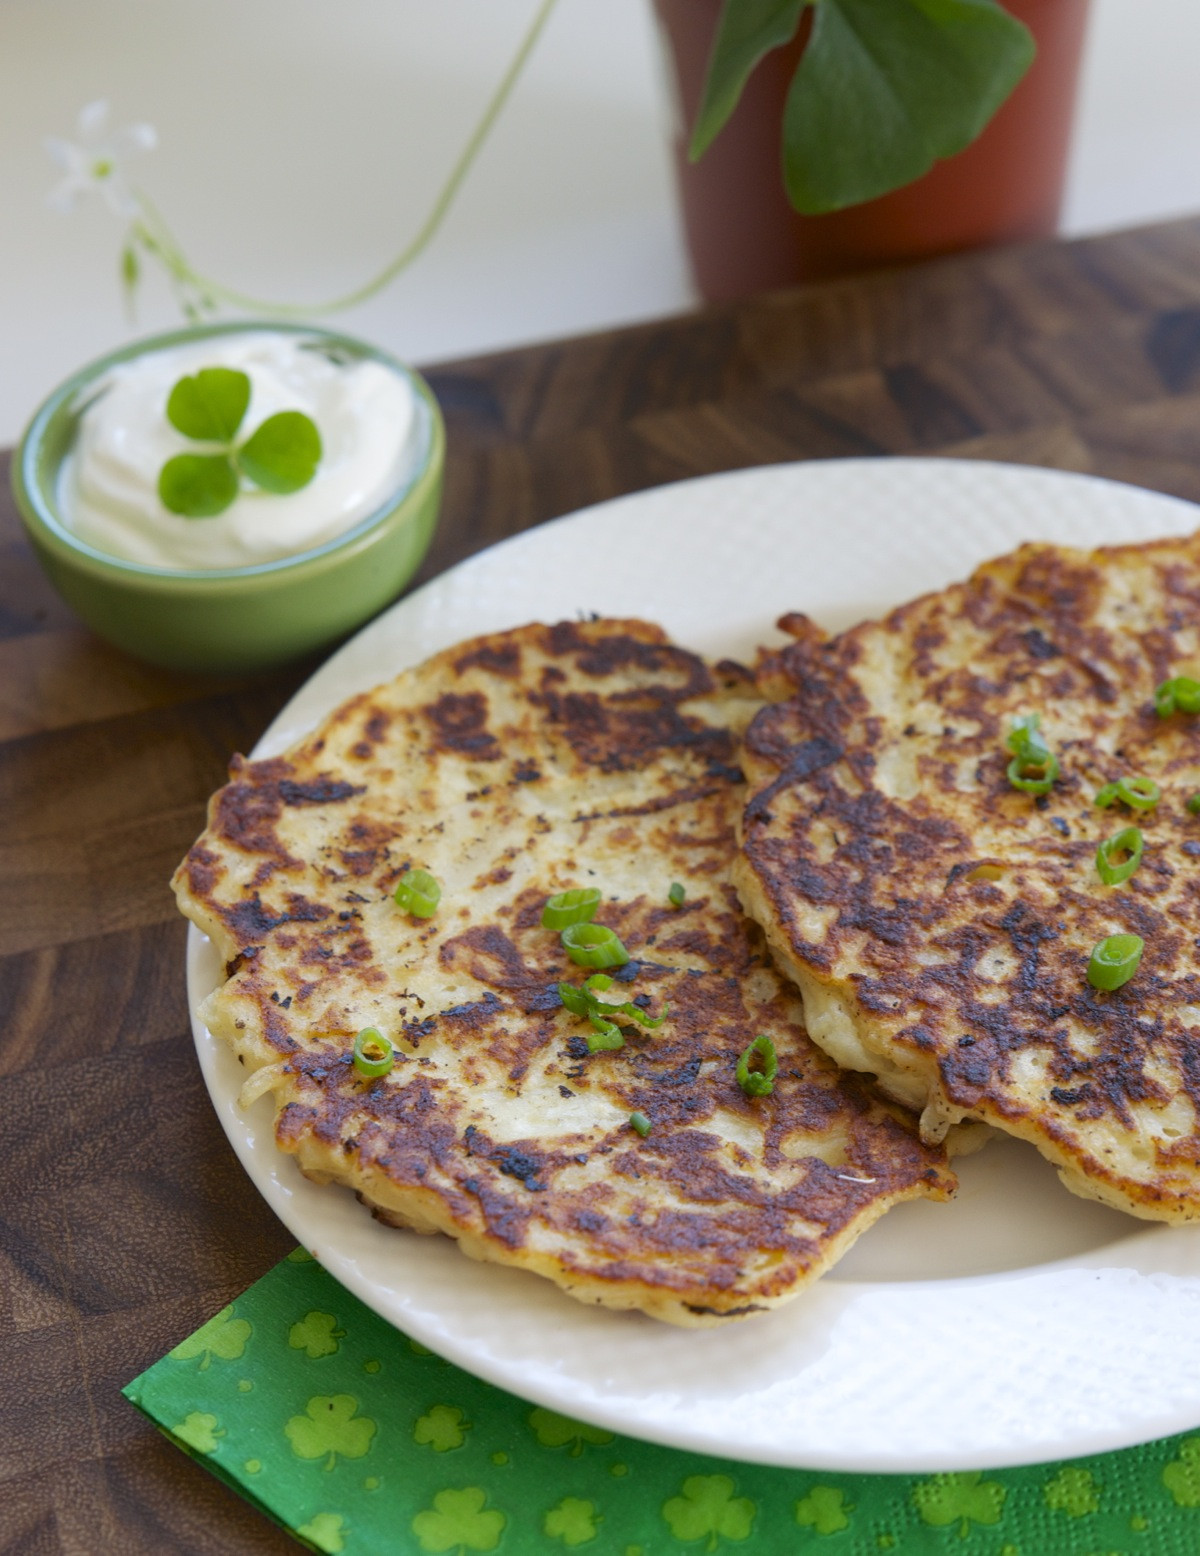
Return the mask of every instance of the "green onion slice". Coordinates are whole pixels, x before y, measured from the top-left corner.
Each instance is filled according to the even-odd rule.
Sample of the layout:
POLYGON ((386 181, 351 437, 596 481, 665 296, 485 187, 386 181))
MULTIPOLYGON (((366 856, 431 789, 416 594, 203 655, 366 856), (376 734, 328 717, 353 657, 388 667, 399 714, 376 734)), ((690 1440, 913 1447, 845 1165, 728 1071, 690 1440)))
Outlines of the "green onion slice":
POLYGON ((1138 968, 1144 947, 1144 940, 1139 935, 1126 933, 1113 935, 1098 943, 1091 953, 1087 973, 1088 982, 1097 989, 1111 991, 1121 987, 1131 979, 1138 968))
POLYGON ((643 1026, 655 1028, 664 1023, 669 1008, 664 1001, 662 1014, 653 1018, 641 1007, 631 1001, 616 1003, 599 999, 592 991, 595 987, 606 988, 612 985, 612 979, 600 974, 587 979, 581 989, 565 981, 558 984, 558 992, 564 1006, 573 1014, 580 1016, 598 1016, 610 1021, 620 1014, 643 1026))
POLYGON ((1200 713, 1200 682, 1185 675, 1164 680, 1155 691, 1155 708, 1158 715, 1165 718, 1177 711, 1189 714, 1200 713))
POLYGON ((567 891, 550 897, 544 905, 541 920, 542 927, 561 932, 572 925, 589 923, 594 916, 601 902, 601 892, 595 888, 580 888, 567 891))
POLYGON ((1143 835, 1139 828, 1130 826, 1118 832, 1100 844, 1096 856, 1096 869, 1105 885, 1121 884, 1132 876, 1141 863, 1144 847, 1143 835))
POLYGON ((668 894, 669 901, 677 909, 683 906, 686 894, 685 888, 681 883, 675 882, 670 887, 668 894))
POLYGON ((1154 808, 1161 797, 1161 790, 1153 780, 1143 777, 1126 778, 1104 785, 1094 798, 1094 805, 1105 809, 1118 800, 1137 810, 1149 810, 1154 808))
POLYGON ((1060 772, 1060 765, 1039 730, 1040 715, 1033 714, 1020 717, 1015 722, 1006 740, 1007 748, 1015 754, 1006 769, 1010 784, 1021 791, 1039 795, 1049 792, 1060 772))
POLYGON ((423 919, 433 917, 441 898, 441 886, 433 875, 423 869, 408 870, 401 878, 394 892, 395 903, 410 916, 423 919))
POLYGON ((563 1004, 568 1011, 577 1016, 584 1017, 590 1013, 592 1002, 586 993, 567 982, 559 982, 558 991, 563 1004))
POLYGON ((367 1027, 356 1035, 353 1051, 353 1066, 360 1073, 369 1078, 376 1078, 389 1072, 394 1066, 394 1050, 390 1041, 377 1027, 367 1027))
POLYGON ((618 1050, 624 1046, 624 1036, 615 1023, 594 1014, 589 1014, 589 1019, 595 1031, 587 1037, 589 1052, 595 1052, 605 1050, 618 1050))
POLYGON ((569 958, 577 965, 598 968, 623 965, 630 960, 629 954, 614 931, 608 927, 587 922, 574 922, 562 931, 561 940, 569 958))
POLYGON ((1196 793, 1191 796, 1186 803, 1186 809, 1192 814, 1200 813, 1200 793, 1196 793))
POLYGON ((651 1127, 650 1121, 642 1112, 633 1112, 629 1118, 629 1125, 643 1138, 649 1134, 651 1127))
POLYGON ((760 1033, 747 1047, 739 1057, 736 1070, 737 1082, 747 1096, 763 1096, 771 1093, 778 1066, 776 1051, 770 1038, 760 1033), (756 1057, 761 1061, 761 1068, 752 1070, 749 1066, 756 1057))

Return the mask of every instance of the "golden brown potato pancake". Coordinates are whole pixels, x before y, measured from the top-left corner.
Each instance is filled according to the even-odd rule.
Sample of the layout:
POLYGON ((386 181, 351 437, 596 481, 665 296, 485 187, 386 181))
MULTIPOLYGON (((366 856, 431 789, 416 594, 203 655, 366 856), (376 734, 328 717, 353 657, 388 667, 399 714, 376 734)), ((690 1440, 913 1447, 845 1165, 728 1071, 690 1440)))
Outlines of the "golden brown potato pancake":
POLYGON ((736 736, 758 705, 750 677, 734 665, 710 667, 642 622, 598 621, 529 627, 467 642, 346 703, 283 757, 252 763, 237 759, 174 883, 182 910, 216 942, 229 976, 202 1009, 210 1030, 232 1045, 252 1075, 247 1095, 274 1092, 277 1140, 312 1178, 344 1182, 390 1222, 454 1236, 469 1255, 537 1271, 579 1298, 695 1326, 769 1308, 796 1294, 895 1201, 952 1189, 942 1152, 918 1142, 913 1121, 839 1072, 805 1037, 798 996, 771 967, 759 931, 741 914, 729 877, 742 784, 736 736), (632 957, 600 997, 666 1020, 653 1029, 621 1015, 622 1048, 590 1052, 591 1023, 563 1007, 558 984, 587 977, 539 920, 550 894, 595 884, 603 895, 596 921, 615 929, 632 957), (746 1096, 735 1075, 739 1056, 760 1032, 773 1040, 780 1068, 771 1095, 746 1096), (443 890, 433 918, 410 918, 392 899, 399 878, 412 867, 431 871, 443 890), (367 1080, 351 1064, 356 1033, 377 1026, 398 1049, 391 1073, 367 1080), (629 1123, 636 1112, 650 1125, 644 1138, 629 1123))
POLYGON ((1069 1189, 1141 1216, 1178 1222, 1200 1216, 1200 974, 1200 820, 1186 806, 1200 785, 1200 720, 1155 712, 1155 687, 1200 665, 1200 539, 1085 551, 1033 544, 980 568, 971 579, 827 641, 801 617, 790 622, 798 638, 775 661, 778 702, 759 713, 747 736, 748 801, 737 878, 744 906, 764 927, 777 960, 802 988, 809 1032, 842 1065, 875 1073, 889 1093, 923 1111, 923 1134, 937 1140, 959 1119, 978 1119, 1030 1141, 1057 1165, 1069 1189), (1012 787, 1006 742, 1017 718, 1034 714, 1062 770, 1041 797, 1012 787), (1144 955, 1133 979, 1111 992, 1089 986, 1089 956, 1096 943, 1119 932, 1144 938, 1144 955), (1131 825, 1145 837, 1143 861, 1126 884, 1105 885, 1096 871, 1097 845, 1131 825), (1143 776, 1162 790, 1152 809, 1094 803, 1104 785, 1143 776))

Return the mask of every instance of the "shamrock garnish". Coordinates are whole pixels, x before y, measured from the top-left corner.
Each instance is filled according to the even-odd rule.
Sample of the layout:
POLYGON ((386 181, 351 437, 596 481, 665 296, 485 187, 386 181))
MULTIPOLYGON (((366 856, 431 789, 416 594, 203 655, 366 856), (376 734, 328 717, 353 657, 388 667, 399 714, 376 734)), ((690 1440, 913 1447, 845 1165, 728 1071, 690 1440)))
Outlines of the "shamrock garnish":
POLYGON ((1200 1437, 1190 1437, 1181 1444, 1179 1458, 1169 1461, 1162 1471, 1163 1483, 1177 1505, 1183 1507, 1200 1507, 1200 1437))
POLYGON ((207 1370, 214 1356, 227 1360, 240 1358, 244 1352, 246 1341, 251 1333, 251 1324, 246 1320, 232 1318, 233 1307, 232 1303, 221 1310, 198 1330, 168 1353, 173 1359, 190 1360, 198 1356, 202 1358, 199 1370, 207 1370))
POLYGON ((543 1522, 543 1531, 550 1538, 560 1540, 566 1546, 571 1548, 585 1543, 596 1536, 600 1519, 592 1502, 568 1496, 546 1513, 543 1522))
POLYGON ((445 1452, 460 1447, 465 1440, 466 1431, 470 1429, 471 1423, 465 1420, 461 1409, 443 1404, 436 1404, 416 1422, 413 1435, 417 1444, 430 1445, 437 1453, 445 1452))
POLYGON ((284 411, 268 417, 241 445, 233 444, 250 402, 250 378, 240 370, 213 366, 177 380, 168 397, 166 415, 172 426, 189 439, 222 445, 219 452, 178 454, 164 464, 158 478, 158 493, 166 509, 183 517, 197 519, 215 517, 227 509, 237 497, 242 477, 267 492, 286 495, 309 484, 323 455, 320 434, 310 417, 300 411, 284 411))
POLYGON ((552 1411, 539 1407, 530 1412, 529 1422, 540 1444, 546 1447, 560 1447, 571 1444, 571 1457, 578 1457, 582 1452, 584 1443, 603 1444, 612 1441, 613 1434, 603 1429, 592 1427, 552 1411))
POLYGON ((843 1492, 839 1489, 817 1484, 795 1506, 795 1517, 799 1525, 812 1527, 818 1535, 834 1534, 847 1527, 849 1522, 848 1513, 853 1512, 853 1504, 846 1503, 843 1492))
POLYGON ((481 1487, 470 1486, 460 1490, 448 1489, 438 1492, 433 1499, 433 1508, 421 1511, 412 1519, 412 1527, 424 1551, 438 1553, 454 1551, 460 1556, 467 1551, 492 1551, 498 1543, 506 1522, 505 1515, 497 1510, 486 1508, 486 1493, 481 1487))
POLYGON ((913 1498, 922 1521, 932 1525, 942 1526, 960 1522, 960 1533, 965 1539, 971 1521, 991 1526, 999 1521, 1008 1490, 998 1482, 983 1480, 981 1471, 941 1473, 919 1483, 913 1489, 913 1498))
POLYGON ((307 1313, 303 1320, 298 1321, 290 1327, 288 1339, 290 1348, 304 1350, 311 1360, 338 1352, 340 1338, 345 1336, 346 1331, 337 1327, 336 1316, 315 1310, 307 1313))
POLYGON ((307 1401, 306 1414, 290 1417, 284 1429, 296 1455, 305 1459, 316 1459, 327 1455, 326 1469, 333 1470, 338 1455, 353 1459, 361 1458, 367 1453, 376 1430, 376 1422, 370 1418, 357 1416, 358 1401, 352 1395, 341 1394, 332 1396, 315 1396, 307 1401))
POLYGON ((724 1475, 690 1476, 683 1483, 680 1495, 668 1500, 662 1507, 662 1514, 676 1538, 682 1541, 694 1541, 707 1536, 706 1551, 715 1551, 720 1537, 738 1541, 748 1538, 756 1511, 755 1504, 747 1498, 734 1498, 735 1482, 724 1475))

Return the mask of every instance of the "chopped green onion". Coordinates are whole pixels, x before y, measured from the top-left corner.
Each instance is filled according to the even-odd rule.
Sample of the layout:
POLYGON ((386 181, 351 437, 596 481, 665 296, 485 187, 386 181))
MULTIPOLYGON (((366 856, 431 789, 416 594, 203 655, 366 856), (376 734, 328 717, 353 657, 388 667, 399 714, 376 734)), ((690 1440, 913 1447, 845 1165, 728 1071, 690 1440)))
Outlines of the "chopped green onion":
POLYGON ((624 1046, 624 1036, 616 1024, 593 1013, 589 1013, 589 1020, 595 1030, 587 1038, 589 1053, 604 1050, 618 1050, 624 1046))
POLYGON ((684 886, 681 883, 675 882, 670 887, 668 894, 669 900, 676 909, 682 907, 686 894, 684 886))
POLYGON ((1136 810, 1150 810, 1156 806, 1161 796, 1161 790, 1153 780, 1145 777, 1131 777, 1107 784, 1097 793, 1094 803, 1097 807, 1106 808, 1119 800, 1136 810))
POLYGON ((1196 793, 1191 796, 1186 803, 1186 808, 1190 813, 1195 814, 1200 813, 1200 793, 1196 793))
POLYGON ((576 1016, 600 1016, 610 1021, 620 1014, 644 1026, 656 1028, 665 1021, 668 1008, 664 1002, 662 1015, 651 1017, 639 1006, 630 1001, 615 1003, 599 999, 592 991, 593 987, 605 988, 612 985, 612 979, 600 974, 589 978, 581 989, 565 981, 558 984, 558 992, 564 1006, 576 1016))
POLYGON ((629 1125, 643 1138, 650 1134, 651 1124, 648 1118, 640 1112, 633 1112, 629 1118, 629 1125))
POLYGON ((375 1078, 388 1073, 394 1066, 394 1049, 388 1038, 382 1034, 378 1028, 369 1027, 360 1031, 356 1037, 353 1050, 353 1067, 366 1077, 375 1078))
POLYGON ((587 994, 568 982, 560 982, 557 988, 564 1007, 573 1014, 581 1017, 586 1016, 590 1013, 592 1003, 587 994))
POLYGON ((750 1096, 763 1096, 771 1093, 778 1066, 776 1051, 770 1038, 760 1033, 747 1047, 739 1057, 736 1070, 736 1079, 743 1092, 750 1096), (751 1070, 750 1065, 756 1056, 761 1060, 761 1069, 751 1070))
POLYGON ((1200 682, 1184 675, 1164 680, 1155 691, 1155 708, 1158 715, 1165 718, 1177 711, 1192 714, 1200 712, 1200 682))
POLYGON ((1144 838, 1139 828, 1130 826, 1110 837, 1099 845, 1096 856, 1096 869, 1105 885, 1118 885, 1129 879, 1140 865, 1144 848, 1144 838))
POLYGON ((562 943, 570 959, 578 965, 599 968, 625 965, 630 959, 629 954, 614 931, 608 927, 587 922, 573 922, 562 933, 562 943))
POLYGON ((544 906, 540 923, 544 928, 561 931, 573 925, 590 922, 598 908, 601 900, 601 892, 595 888, 578 888, 549 897, 544 906))
POLYGON ((411 916, 422 919, 432 917, 436 911, 441 897, 441 886, 433 875, 423 869, 412 869, 402 875, 394 893, 394 900, 399 907, 411 916))
POLYGON ((1098 943, 1091 953, 1087 973, 1088 982, 1097 989, 1111 991, 1121 987, 1131 979, 1138 968, 1144 947, 1144 940, 1139 935, 1126 933, 1113 935, 1098 943))
POLYGON ((1039 795, 1049 792, 1059 774, 1059 764, 1039 730, 1040 715, 1024 715, 1016 720, 1006 740, 1007 748, 1015 754, 1008 766, 1007 774, 1010 784, 1021 791, 1039 795))

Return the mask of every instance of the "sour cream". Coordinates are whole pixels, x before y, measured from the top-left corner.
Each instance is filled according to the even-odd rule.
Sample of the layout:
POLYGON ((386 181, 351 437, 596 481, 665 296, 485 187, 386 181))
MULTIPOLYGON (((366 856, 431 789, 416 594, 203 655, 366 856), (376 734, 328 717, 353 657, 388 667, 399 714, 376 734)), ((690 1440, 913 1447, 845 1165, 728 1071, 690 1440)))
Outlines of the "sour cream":
POLYGON ((424 454, 428 416, 409 379, 381 362, 340 356, 315 335, 254 330, 233 332, 147 353, 117 366, 89 391, 93 397, 80 417, 73 447, 63 464, 58 491, 61 520, 78 538, 101 551, 126 560, 172 570, 232 569, 275 561, 310 551, 346 532, 408 484, 424 454), (251 381, 250 401, 235 441, 242 442, 267 418, 285 409, 303 411, 317 424, 323 455, 311 482, 286 496, 267 493, 246 482, 230 507, 213 518, 189 519, 170 512, 158 497, 158 477, 165 462, 177 454, 215 452, 217 446, 188 439, 168 422, 165 406, 172 387, 182 377, 216 365, 243 370, 251 381))

